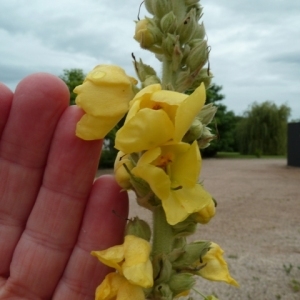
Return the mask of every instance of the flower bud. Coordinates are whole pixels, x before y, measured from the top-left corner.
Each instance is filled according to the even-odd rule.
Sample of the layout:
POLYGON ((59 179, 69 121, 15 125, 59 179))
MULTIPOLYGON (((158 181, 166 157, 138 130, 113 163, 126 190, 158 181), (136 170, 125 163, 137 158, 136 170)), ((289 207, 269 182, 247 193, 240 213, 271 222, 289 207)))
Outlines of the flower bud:
POLYGON ((167 59, 171 60, 173 55, 175 44, 178 43, 178 37, 176 35, 170 34, 168 33, 166 37, 164 38, 163 39, 162 44, 162 48, 165 55, 167 59))
POLYGON ((211 199, 211 202, 199 211, 191 215, 194 219, 195 221, 199 223, 204 224, 208 223, 210 220, 215 214, 215 207, 216 207, 215 203, 213 199, 211 199))
POLYGON ((115 160, 114 167, 115 178, 117 182, 122 188, 127 190, 132 188, 131 181, 130 183, 131 176, 127 170, 131 170, 134 166, 131 159, 129 154, 125 154, 121 151, 119 151, 115 160), (124 164, 125 165, 127 166, 125 168, 124 164))
POLYGON ((201 110, 197 116, 196 118, 204 125, 208 125, 213 119, 218 108, 211 103, 208 104, 203 106, 201 110))
POLYGON ((204 66, 208 59, 208 55, 207 44, 206 40, 194 40, 194 42, 190 44, 191 48, 191 50, 186 60, 186 65, 193 71, 197 69, 201 69, 204 66))
POLYGON ((161 283, 161 284, 155 286, 154 290, 154 294, 155 298, 154 299, 172 300, 173 298, 173 294, 168 284, 164 283, 161 283))
POLYGON ((150 75, 152 76, 146 76, 146 78, 142 83, 142 88, 144 88, 150 85, 155 84, 160 84, 160 82, 159 78, 155 75, 150 75))
POLYGON ((204 127, 201 121, 197 118, 196 117, 192 124, 190 128, 185 135, 183 139, 183 142, 191 143, 192 142, 195 140, 199 139, 201 137, 204 127))
POLYGON ((171 1, 167 0, 152 0, 152 6, 154 13, 154 14, 158 19, 162 19, 164 15, 165 15, 171 11, 172 9, 171 5, 171 1))
POLYGON ((177 239, 181 237, 185 237, 192 234, 196 231, 196 227, 197 225, 195 221, 189 217, 185 219, 185 220, 174 225, 173 224, 173 229, 174 235, 177 239))
POLYGON ((180 43, 182 43, 183 44, 189 41, 192 37, 198 25, 195 17, 196 13, 195 9, 193 8, 187 13, 184 19, 180 25, 179 26, 177 31, 180 38, 179 37, 180 43))
POLYGON ((171 262, 169 260, 166 255, 162 254, 160 254, 153 257, 153 275, 155 279, 155 282, 159 283, 164 282, 168 282, 170 278, 174 271, 173 271, 171 262))
POLYGON ((192 6, 197 4, 201 1, 199 0, 185 0, 185 4, 188 8, 188 6, 192 6))
POLYGON ((194 33, 192 37, 192 39, 204 39, 206 34, 205 29, 203 22, 200 24, 197 23, 197 25, 195 29, 194 33))
POLYGON ((180 71, 177 77, 176 84, 176 91, 184 93, 182 92, 184 92, 190 88, 194 80, 195 79, 191 77, 191 74, 190 69, 185 70, 181 71, 180 71))
POLYGON ((153 4, 153 0, 145 0, 144 3, 145 6, 147 10, 150 14, 154 15, 153 4))
POLYGON ((197 262, 198 262, 201 257, 206 254, 207 251, 209 250, 210 242, 206 241, 198 241, 186 245, 184 248, 184 253, 175 261, 172 264, 174 269, 185 269, 192 266, 197 262))
POLYGON ((134 62, 134 67, 139 78, 142 84, 142 87, 145 87, 151 84, 161 83, 160 82, 160 81, 156 74, 156 71, 150 66, 143 63, 141 59, 140 60, 139 62, 135 61, 134 62))
POLYGON ((151 230, 149 224, 143 220, 142 220, 137 217, 132 218, 134 219, 129 220, 126 226, 125 233, 125 235, 133 235, 148 241, 150 241, 151 235, 151 230))
POLYGON ((210 145, 210 141, 216 138, 216 136, 215 135, 211 133, 211 129, 205 126, 203 132, 201 136, 197 141, 198 145, 200 149, 203 149, 209 146, 210 145))
POLYGON ((168 33, 174 33, 177 27, 177 19, 173 12, 174 11, 171 11, 162 18, 160 22, 160 25, 163 33, 167 34, 168 33))
POLYGON ((170 288, 171 289, 173 293, 173 297, 177 297, 190 294, 189 293, 189 291, 195 284, 195 279, 194 279, 192 274, 184 273, 177 273, 172 275, 168 283, 170 288))
POLYGON ((203 82, 205 86, 206 90, 207 89, 210 87, 213 76, 213 74, 206 68, 202 68, 199 73, 196 77, 191 88, 192 89, 196 88, 197 87, 203 82))
POLYGON ((141 48, 146 49, 148 49, 152 47, 155 43, 160 42, 162 37, 162 33, 160 31, 157 27, 154 21, 148 18, 141 20, 136 23, 136 27, 135 32, 134 39, 140 43, 141 48))
POLYGON ((209 300, 217 300, 219 299, 214 296, 214 295, 213 295, 206 296, 206 299, 209 300))

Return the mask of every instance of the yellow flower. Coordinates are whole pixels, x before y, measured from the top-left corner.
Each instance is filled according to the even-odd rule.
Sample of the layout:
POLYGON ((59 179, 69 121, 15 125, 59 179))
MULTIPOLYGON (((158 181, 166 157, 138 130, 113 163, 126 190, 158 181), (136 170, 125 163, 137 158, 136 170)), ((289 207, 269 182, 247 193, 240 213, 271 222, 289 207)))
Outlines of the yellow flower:
POLYGON ((121 151, 119 151, 115 160, 114 167, 115 178, 117 182, 122 188, 127 190, 131 188, 132 188, 132 186, 130 180, 130 175, 125 168, 124 163, 128 169, 131 170, 134 166, 132 162, 129 158, 130 154, 125 154, 121 151))
POLYGON ((149 23, 149 21, 148 19, 144 19, 142 20, 141 20, 136 23, 136 27, 135 32, 134 39, 139 42, 142 48, 148 48, 152 46, 155 42, 155 38, 151 32, 148 27, 149 23))
POLYGON ((102 139, 113 128, 129 109, 129 102, 134 96, 133 86, 138 82, 134 78, 127 76, 124 70, 117 66, 111 65, 99 65, 94 68, 87 76, 82 85, 77 86, 73 91, 78 95, 76 99, 76 104, 86 112, 77 124, 76 131, 76 135, 82 139, 89 140, 102 139))
POLYGON ((130 299, 141 300, 145 300, 145 296, 142 288, 141 287, 130 283, 126 278, 121 275, 117 273, 109 273, 105 278, 103 282, 97 287, 95 300, 126 300, 130 299))
POLYGON ((153 286, 153 275, 152 264, 149 258, 151 248, 149 242, 145 240, 135 236, 131 235, 127 235, 123 244, 112 247, 102 251, 93 251, 91 254, 96 257, 104 264, 111 267, 116 269, 119 275, 123 276, 128 282, 139 287, 148 288, 153 286))
POLYGON ((201 265, 205 266, 198 271, 197 270, 197 274, 209 280, 216 281, 223 281, 237 287, 240 285, 230 276, 227 264, 223 257, 223 255, 224 251, 220 248, 220 246, 215 243, 211 243, 210 250, 202 257, 202 261, 201 265))
POLYGON ((125 153, 138 152, 155 148, 166 143, 176 143, 180 142, 186 132, 187 132, 196 116, 200 111, 205 101, 205 89, 203 84, 199 87, 189 96, 178 92, 162 90, 160 84, 155 84, 146 87, 138 93, 130 103, 130 108, 124 126, 117 132, 116 136, 115 147, 125 153))
POLYGON ((141 178, 147 182, 157 197, 161 200, 166 216, 167 221, 171 226, 186 219, 189 215, 202 209, 211 202, 211 196, 205 191, 201 185, 197 183, 201 165, 201 157, 196 141, 192 145, 181 143, 171 145, 167 145, 146 151, 139 160, 136 167, 132 168, 132 173, 136 176, 141 178))
POLYGON ((193 215, 194 218, 196 222, 203 224, 205 224, 209 222, 210 220, 215 214, 216 209, 215 208, 215 203, 211 197, 211 201, 204 207, 193 215))

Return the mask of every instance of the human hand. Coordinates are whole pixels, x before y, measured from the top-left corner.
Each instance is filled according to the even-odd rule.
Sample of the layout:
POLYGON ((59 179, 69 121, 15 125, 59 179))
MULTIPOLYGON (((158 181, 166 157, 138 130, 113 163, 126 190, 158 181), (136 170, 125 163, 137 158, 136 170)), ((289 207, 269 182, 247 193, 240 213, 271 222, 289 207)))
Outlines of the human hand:
POLYGON ((95 290, 109 270, 89 254, 93 250, 101 250, 123 242, 123 233, 128 211, 127 193, 121 191, 111 176, 103 176, 94 182, 102 141, 83 141, 75 136, 75 127, 83 112, 77 106, 69 107, 69 92, 64 83, 52 75, 40 73, 25 78, 18 86, 14 95, 5 86, 0 84, 0 257, 0 299, 94 299, 95 290), (121 217, 117 217, 111 210, 116 210, 121 217))

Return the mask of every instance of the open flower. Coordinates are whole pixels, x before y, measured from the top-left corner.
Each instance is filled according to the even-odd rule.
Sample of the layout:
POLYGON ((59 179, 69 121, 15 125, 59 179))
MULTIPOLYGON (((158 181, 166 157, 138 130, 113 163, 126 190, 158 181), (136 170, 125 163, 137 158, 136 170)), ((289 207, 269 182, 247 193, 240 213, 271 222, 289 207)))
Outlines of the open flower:
POLYGON ((211 197, 209 193, 205 191, 203 187, 197 183, 201 165, 201 157, 196 141, 192 145, 181 143, 163 146, 152 149, 145 152, 138 161, 137 166, 132 169, 132 173, 136 176, 141 178, 147 182, 157 197, 162 201, 162 205, 164 209, 168 223, 173 225, 186 219, 191 214, 200 210, 210 203, 211 197))
POLYGON ((145 296, 142 287, 132 284, 123 276, 117 273, 109 273, 105 278, 103 282, 97 287, 96 292, 95 300, 112 300, 110 299, 119 300, 125 300, 130 299, 141 300, 145 300, 145 296))
MULTIPOLYGON (((116 269, 119 272, 108 274, 104 280, 97 289, 96 295, 98 300, 115 299, 119 300, 124 299, 129 299, 124 296, 125 291, 129 296, 131 292, 135 295, 143 295, 143 288, 148 288, 153 286, 153 273, 151 261, 149 260, 150 250, 150 244, 148 241, 132 235, 126 235, 124 243, 121 245, 114 246, 102 251, 94 251, 90 254, 97 257, 100 261, 106 265, 116 269)), ((131 295, 130 299, 144 299, 140 296, 136 298, 131 295)))
POLYGON ((155 84, 146 87, 138 93, 130 103, 130 108, 124 126, 117 132, 116 136, 115 147, 125 153, 138 152, 155 148, 168 142, 177 143, 181 141, 184 135, 190 127, 194 119, 201 109, 205 101, 205 89, 203 84, 199 87, 190 95, 188 95, 172 91, 161 90, 160 84, 155 84))
POLYGON ((199 265, 199 266, 203 265, 203 269, 202 267, 196 274, 201 276, 209 280, 216 281, 223 281, 237 287, 240 285, 230 276, 227 264, 223 257, 223 255, 224 251, 220 248, 220 246, 215 243, 212 242, 210 246, 211 249, 202 257, 202 261, 199 265))
POLYGON ((76 131, 76 135, 82 139, 89 140, 102 139, 113 128, 129 109, 129 102, 134 96, 134 92, 133 87, 137 82, 134 78, 127 76, 124 70, 117 66, 111 65, 99 65, 94 68, 86 77, 82 85, 77 86, 74 90, 74 92, 79 95, 76 98, 76 104, 86 112, 77 124, 76 131))

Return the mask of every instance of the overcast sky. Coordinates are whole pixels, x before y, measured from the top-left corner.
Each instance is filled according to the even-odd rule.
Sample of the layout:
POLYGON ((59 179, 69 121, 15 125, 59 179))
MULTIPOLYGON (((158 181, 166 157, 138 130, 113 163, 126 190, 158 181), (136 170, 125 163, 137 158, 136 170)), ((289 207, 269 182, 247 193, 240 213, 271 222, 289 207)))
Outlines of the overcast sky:
MULTIPOLYGON (((132 39, 135 26, 133 22, 137 17, 140 0, 62 0, 56 1, 26 0, 0 0, 0 80, 14 90, 18 82, 26 75, 42 71, 58 75, 63 74, 63 69, 82 68, 86 73, 98 64, 117 64, 124 68, 129 75, 134 75, 132 64, 131 53, 159 71, 159 64, 150 52, 140 49, 138 43, 132 39)), ((300 119, 300 0, 228 0, 202 0, 201 3, 204 8, 203 20, 205 25, 209 43, 212 48, 210 58, 211 68, 214 74, 214 83, 224 86, 222 91, 226 98, 222 103, 237 114, 242 114, 254 101, 261 102, 269 100, 279 105, 286 104, 292 108, 292 119, 300 119)), ((139 17, 149 16, 143 8, 139 17)))

